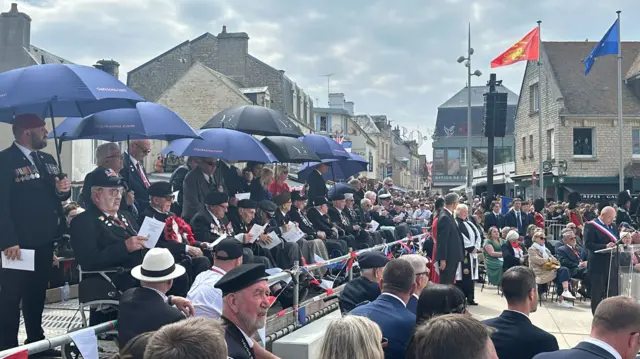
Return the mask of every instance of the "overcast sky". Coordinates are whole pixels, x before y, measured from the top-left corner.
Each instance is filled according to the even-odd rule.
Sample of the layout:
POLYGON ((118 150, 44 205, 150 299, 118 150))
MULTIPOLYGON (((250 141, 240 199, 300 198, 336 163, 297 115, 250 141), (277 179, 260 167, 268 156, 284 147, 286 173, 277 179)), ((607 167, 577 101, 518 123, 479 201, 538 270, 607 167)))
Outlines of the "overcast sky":
MULTIPOLYGON (((126 81, 126 72, 179 44, 207 32, 217 35, 225 24, 229 32, 247 32, 249 36, 249 53, 281 70, 313 97, 316 107, 327 107, 327 79, 321 76, 332 72, 330 92, 344 92, 348 101, 354 101, 356 113, 385 114, 398 125, 427 134, 434 126, 438 106, 466 85, 466 69, 455 60, 466 52, 468 23, 471 22, 473 55, 472 68, 481 70, 484 75, 471 81, 475 85, 485 85, 490 71, 490 61, 530 31, 542 19, 542 41, 599 41, 614 20, 616 10, 622 10, 622 40, 640 40, 633 36, 640 33, 640 2, 636 0, 475 0, 322 0, 316 1, 277 0, 18 0, 20 9, 32 17, 32 44, 76 63, 90 65, 103 58, 112 58, 121 63, 121 80, 126 81)), ((494 70, 511 91, 519 93, 524 66, 520 64, 494 70)), ((0 0, 1 11, 8 11, 11 0, 0 0)), ((422 153, 432 156, 430 144, 426 142, 421 148, 422 153)))

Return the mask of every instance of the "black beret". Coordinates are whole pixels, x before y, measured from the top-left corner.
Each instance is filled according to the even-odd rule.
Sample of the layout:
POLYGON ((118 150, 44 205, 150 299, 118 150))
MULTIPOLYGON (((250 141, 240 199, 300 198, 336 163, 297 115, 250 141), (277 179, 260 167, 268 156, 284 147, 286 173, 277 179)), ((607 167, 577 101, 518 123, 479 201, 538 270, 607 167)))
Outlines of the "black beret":
POLYGON ((215 191, 211 191, 206 195, 205 200, 205 204, 208 205, 213 206, 228 202, 229 201, 229 197, 226 193, 215 191))
POLYGON ((278 206, 273 202, 269 200, 261 200, 258 204, 258 208, 268 213, 274 213, 278 210, 278 206))
POLYGON ((284 191, 278 195, 273 197, 273 202, 278 206, 284 205, 285 204, 291 201, 291 193, 288 192, 288 191, 284 191))
POLYGON ((382 268, 391 260, 380 251, 367 251, 358 255, 358 262, 361 269, 382 268))
POLYGON ((343 193, 336 193, 332 196, 331 200, 334 201, 345 200, 345 197, 343 193))
POLYGON ((292 202, 298 201, 302 201, 306 200, 306 197, 302 196, 300 192, 298 191, 294 191, 292 192, 291 193, 291 198, 292 202))
POLYGON ((239 201, 238 202, 237 207, 240 208, 252 209, 256 209, 257 208, 257 204, 256 202, 249 199, 243 199, 239 201))
POLYGON ((243 253, 243 247, 242 243, 233 237, 228 237, 216 244, 213 250, 216 254, 216 258, 222 260, 233 260, 242 257, 243 253))
POLYGON ((223 296, 243 290, 258 282, 267 280, 268 275, 265 271, 265 266, 262 264, 244 264, 237 267, 235 267, 228 272, 216 283, 214 287, 221 290, 223 292, 223 296))
POLYGON ((92 171, 90 176, 91 182, 91 186, 104 187, 124 187, 123 178, 119 176, 116 172, 108 168, 98 167, 92 171))
POLYGON ((316 197, 314 200, 314 206, 319 206, 323 205, 328 204, 328 202, 326 198, 321 196, 322 197, 316 197))
POLYGON ((172 192, 172 187, 170 183, 166 181, 160 181, 158 182, 152 183, 148 189, 148 193, 150 197, 167 197, 172 196, 173 190, 172 192))

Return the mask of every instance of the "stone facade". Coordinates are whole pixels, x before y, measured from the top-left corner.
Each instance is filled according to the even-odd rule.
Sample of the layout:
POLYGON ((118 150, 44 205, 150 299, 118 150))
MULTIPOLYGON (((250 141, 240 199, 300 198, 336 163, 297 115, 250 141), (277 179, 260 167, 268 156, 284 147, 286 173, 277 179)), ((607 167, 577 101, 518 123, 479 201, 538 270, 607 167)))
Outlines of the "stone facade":
POLYGON ((283 70, 278 70, 254 57, 248 53, 248 46, 249 36, 245 33, 228 33, 224 25, 222 32, 216 36, 206 33, 193 40, 184 42, 133 70, 128 73, 127 85, 149 101, 156 101, 160 95, 175 83, 194 63, 199 62, 208 67, 227 76, 244 88, 267 86, 271 96, 271 108, 278 110, 284 110, 301 128, 303 132, 309 133, 312 127, 312 112, 313 104, 309 96, 296 86, 290 79, 286 77, 283 70))

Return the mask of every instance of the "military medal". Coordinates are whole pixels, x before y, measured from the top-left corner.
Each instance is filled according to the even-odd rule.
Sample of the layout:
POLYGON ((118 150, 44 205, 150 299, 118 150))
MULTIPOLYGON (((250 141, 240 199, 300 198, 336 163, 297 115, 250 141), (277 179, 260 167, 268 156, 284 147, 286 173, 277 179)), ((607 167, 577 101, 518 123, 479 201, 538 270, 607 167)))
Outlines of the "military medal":
POLYGON ((37 168, 34 166, 29 166, 30 178, 32 179, 36 179, 37 168))
POLYGON ((20 175, 21 175, 20 180, 22 182, 26 180, 26 176, 24 167, 23 167, 19 169, 20 175))

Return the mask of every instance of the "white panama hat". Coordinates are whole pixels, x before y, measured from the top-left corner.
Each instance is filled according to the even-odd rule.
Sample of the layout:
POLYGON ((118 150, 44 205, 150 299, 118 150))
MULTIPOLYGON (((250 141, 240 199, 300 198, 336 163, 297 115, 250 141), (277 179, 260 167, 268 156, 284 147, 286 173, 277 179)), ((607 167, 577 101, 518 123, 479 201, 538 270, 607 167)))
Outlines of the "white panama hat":
POLYGON ((144 257, 142 265, 138 265, 131 270, 131 275, 136 279, 146 282, 164 282, 182 276, 186 271, 184 267, 175 263, 173 256, 167 248, 153 248, 147 252, 147 253, 144 257))

